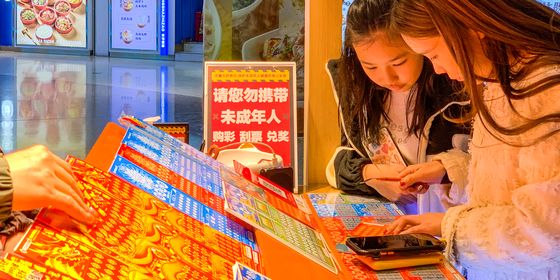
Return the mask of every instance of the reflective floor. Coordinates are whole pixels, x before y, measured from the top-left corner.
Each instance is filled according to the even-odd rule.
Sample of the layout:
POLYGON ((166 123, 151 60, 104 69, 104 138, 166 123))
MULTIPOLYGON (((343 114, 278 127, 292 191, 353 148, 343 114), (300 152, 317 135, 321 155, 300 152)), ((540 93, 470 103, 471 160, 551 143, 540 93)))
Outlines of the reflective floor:
POLYGON ((164 122, 188 122, 190 126, 190 144, 197 147, 201 144, 203 121, 202 110, 203 82, 202 73, 203 67, 202 63, 125 59, 101 57, 88 57, 0 52, 0 106, 1 110, 0 145, 6 152, 36 144, 44 144, 61 157, 70 154, 84 158, 98 137, 107 122, 116 121, 121 114, 129 114, 141 118, 159 116, 164 122))

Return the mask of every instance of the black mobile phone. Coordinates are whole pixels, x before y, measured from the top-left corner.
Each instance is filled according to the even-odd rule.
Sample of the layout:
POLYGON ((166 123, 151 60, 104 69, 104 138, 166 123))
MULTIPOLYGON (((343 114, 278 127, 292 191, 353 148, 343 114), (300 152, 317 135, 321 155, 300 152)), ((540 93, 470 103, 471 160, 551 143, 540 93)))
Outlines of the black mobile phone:
POLYGON ((401 235, 373 236, 361 237, 351 237, 347 238, 346 243, 353 251, 360 255, 369 255, 373 257, 379 257, 384 254, 413 253, 419 253, 441 251, 445 250, 445 242, 438 239, 428 234, 403 234, 401 235))

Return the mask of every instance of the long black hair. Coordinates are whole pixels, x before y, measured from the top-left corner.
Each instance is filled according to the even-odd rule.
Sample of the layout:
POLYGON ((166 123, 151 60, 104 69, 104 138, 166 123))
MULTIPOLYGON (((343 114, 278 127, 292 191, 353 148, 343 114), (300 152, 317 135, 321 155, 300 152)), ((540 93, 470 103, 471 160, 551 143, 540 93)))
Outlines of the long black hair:
MULTIPOLYGON (((374 83, 365 73, 352 45, 376 39, 372 36, 377 32, 385 32, 392 43, 406 45, 399 34, 390 34, 390 13, 395 0, 355 0, 349 8, 347 18, 344 44, 338 73, 339 107, 344 117, 345 125, 350 132, 353 141, 369 141, 377 143, 382 119, 389 120, 387 113, 384 109, 384 105, 389 97, 389 90, 374 83)), ((414 107, 411 122, 407 124, 409 134, 414 134, 419 137, 429 117, 446 103, 453 98, 451 93, 458 88, 458 83, 452 81, 445 75, 435 75, 433 67, 429 60, 424 57, 422 71, 416 83, 411 90, 408 101, 407 108, 414 107)))

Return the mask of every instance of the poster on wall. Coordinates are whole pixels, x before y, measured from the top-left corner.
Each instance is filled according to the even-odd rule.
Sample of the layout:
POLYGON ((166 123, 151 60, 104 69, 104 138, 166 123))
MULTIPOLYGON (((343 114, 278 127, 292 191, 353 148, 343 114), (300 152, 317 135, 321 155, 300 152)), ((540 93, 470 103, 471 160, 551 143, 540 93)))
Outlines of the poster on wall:
POLYGON ((205 61, 296 61, 297 92, 297 101, 303 101, 304 71, 305 5, 305 0, 206 0, 204 10, 204 47, 205 61))
POLYGON ((80 48, 87 48, 87 29, 87 0, 22 0, 17 2, 15 11, 16 31, 16 45, 23 46, 36 46, 57 47, 80 48))
POLYGON ((140 50, 153 51, 157 50, 158 39, 157 38, 158 34, 157 1, 149 0, 113 0, 111 4, 111 47, 114 49, 140 50))
MULTIPOLYGON (((205 62, 205 114, 204 124, 206 147, 214 145, 218 147, 230 146, 234 144, 255 143, 265 145, 254 145, 260 148, 268 146, 268 149, 260 150, 268 153, 272 152, 282 167, 294 167, 294 178, 297 178, 297 154, 295 128, 296 124, 294 78, 295 62, 205 62)), ((270 159, 258 152, 263 158, 256 159, 258 165, 270 159)))

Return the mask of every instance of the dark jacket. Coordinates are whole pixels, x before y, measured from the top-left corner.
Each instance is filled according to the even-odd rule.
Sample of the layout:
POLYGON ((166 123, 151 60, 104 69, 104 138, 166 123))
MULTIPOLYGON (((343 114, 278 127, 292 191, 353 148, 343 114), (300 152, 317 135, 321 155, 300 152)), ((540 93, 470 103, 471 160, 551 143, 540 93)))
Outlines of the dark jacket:
MULTIPOLYGON (((446 169, 449 183, 456 183, 456 186, 448 186, 443 196, 452 196, 444 199, 443 204, 459 204, 464 198, 464 190, 466 183, 467 165, 469 158, 467 151, 467 143, 470 133, 470 126, 448 122, 443 116, 443 112, 448 116, 457 116, 469 102, 442 102, 441 106, 430 117, 424 127, 422 135, 428 135, 428 137, 420 136, 417 163, 426 162, 429 155, 433 159, 440 160, 446 169)), ((344 117, 339 109, 340 123, 342 127, 341 147, 337 148, 327 168, 327 176, 331 185, 345 192, 354 194, 379 196, 376 190, 365 184, 362 174, 362 169, 364 165, 371 163, 366 151, 368 143, 364 141, 365 137, 361 133, 357 121, 353 122, 351 127, 345 127, 344 117)), ((336 62, 331 61, 328 66, 331 77, 336 76, 336 62)), ((335 89, 335 97, 338 104, 339 91, 335 89)), ((452 96, 452 92, 447 93, 440 93, 444 96, 452 96)), ((333 87, 337 89, 336 77, 333 81, 333 87)))

